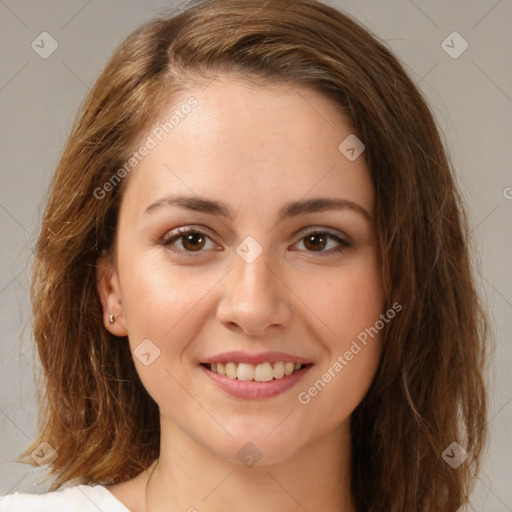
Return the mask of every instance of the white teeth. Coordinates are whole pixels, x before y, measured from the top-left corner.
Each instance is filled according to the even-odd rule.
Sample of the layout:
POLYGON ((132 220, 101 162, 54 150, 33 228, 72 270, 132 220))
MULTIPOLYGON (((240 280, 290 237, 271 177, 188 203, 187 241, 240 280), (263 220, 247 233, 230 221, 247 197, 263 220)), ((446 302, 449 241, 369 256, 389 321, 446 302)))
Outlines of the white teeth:
POLYGON ((236 379, 237 377, 237 365, 233 362, 230 362, 226 363, 226 376, 232 379, 236 379))
POLYGON ((220 375, 224 375, 232 379, 237 379, 243 381, 247 381, 268 382, 274 379, 278 379, 290 375, 304 366, 300 363, 286 362, 277 362, 273 363, 267 362, 255 365, 247 363, 237 363, 233 362, 221 363, 210 363, 211 371, 220 375))
POLYGON ((286 362, 288 363, 284 363, 284 372, 286 376, 290 375, 293 373, 294 369, 294 363, 292 362, 286 362))
POLYGON ((266 363, 259 364, 255 367, 254 374, 254 380, 261 382, 268 382, 274 379, 272 365, 268 362, 264 362, 266 363))
POLYGON ((280 362, 276 362, 274 366, 273 372, 274 378, 282 378, 284 375, 284 363, 280 362))
POLYGON ((237 372, 237 376, 238 380, 242 380, 247 381, 253 380, 255 372, 254 366, 250 364, 244 363, 239 363, 237 372))

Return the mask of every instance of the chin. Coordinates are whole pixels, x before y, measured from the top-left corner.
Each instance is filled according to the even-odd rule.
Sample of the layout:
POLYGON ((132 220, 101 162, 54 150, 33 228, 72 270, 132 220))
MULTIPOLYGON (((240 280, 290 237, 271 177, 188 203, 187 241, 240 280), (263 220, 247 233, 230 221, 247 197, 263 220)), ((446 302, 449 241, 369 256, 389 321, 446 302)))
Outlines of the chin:
POLYGON ((242 429, 238 432, 232 432, 233 438, 225 436, 222 442, 218 438, 214 443, 209 435, 206 445, 209 450, 225 460, 248 467, 258 466, 266 466, 281 463, 293 457, 301 450, 305 443, 303 439, 296 439, 284 432, 282 436, 273 434, 268 435, 271 430, 265 430, 265 432, 255 429, 254 424, 252 429, 242 429))

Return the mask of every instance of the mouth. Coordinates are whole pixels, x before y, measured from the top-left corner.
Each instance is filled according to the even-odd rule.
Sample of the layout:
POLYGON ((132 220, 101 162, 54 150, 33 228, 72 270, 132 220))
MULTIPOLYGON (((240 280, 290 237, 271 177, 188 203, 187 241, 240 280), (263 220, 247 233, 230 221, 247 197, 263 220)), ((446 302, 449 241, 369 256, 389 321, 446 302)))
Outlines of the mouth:
POLYGON ((238 399, 269 399, 290 390, 300 382, 314 365, 306 360, 297 361, 298 358, 276 353, 268 353, 255 356, 249 356, 234 352, 213 358, 208 362, 201 362, 198 366, 208 381, 224 392, 238 399), (248 358, 253 362, 246 362, 248 358), (286 362, 281 359, 288 359, 286 362), (266 358, 274 359, 270 361, 266 358))
POLYGON ((213 356, 198 362, 198 367, 209 382, 230 395, 242 399, 261 399, 274 397, 294 387, 301 380, 314 365, 310 360, 284 352, 270 351, 255 353, 234 350, 213 356))
POLYGON ((312 367, 311 363, 304 364, 299 362, 285 362, 281 361, 273 362, 269 361, 257 364, 230 361, 225 363, 220 362, 214 363, 200 363, 200 365, 215 374, 234 380, 250 382, 251 381, 261 383, 284 379, 303 370, 307 367, 312 367))

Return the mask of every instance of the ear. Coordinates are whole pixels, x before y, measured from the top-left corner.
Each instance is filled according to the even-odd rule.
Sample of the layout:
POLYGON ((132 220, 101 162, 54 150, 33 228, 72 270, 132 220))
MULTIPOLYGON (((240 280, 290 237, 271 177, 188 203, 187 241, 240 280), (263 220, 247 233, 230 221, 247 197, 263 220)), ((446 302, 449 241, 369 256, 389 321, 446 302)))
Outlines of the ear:
POLYGON ((96 279, 97 289, 103 309, 103 320, 105 328, 114 335, 119 336, 127 336, 126 322, 122 302, 118 274, 112 262, 111 256, 104 250, 102 254, 98 259, 96 265, 96 279), (109 319, 112 314, 114 315, 114 323, 110 324, 109 319))

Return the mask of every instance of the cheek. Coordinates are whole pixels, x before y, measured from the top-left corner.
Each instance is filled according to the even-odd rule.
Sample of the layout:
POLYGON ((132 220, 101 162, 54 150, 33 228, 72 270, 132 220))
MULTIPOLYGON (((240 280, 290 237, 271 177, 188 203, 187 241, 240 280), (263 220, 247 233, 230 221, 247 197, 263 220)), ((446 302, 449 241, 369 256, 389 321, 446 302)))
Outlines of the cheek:
MULTIPOLYGON (((219 272, 206 272, 199 267, 176 267, 165 260, 165 255, 154 254, 141 257, 131 265, 125 263, 123 278, 123 305, 130 346, 135 357, 137 347, 147 338, 160 350, 160 355, 151 368, 162 366, 181 372, 180 366, 191 361, 185 361, 185 354, 191 341, 199 337, 206 321, 214 309, 214 298, 219 279, 219 272)), ((135 359, 136 366, 142 371, 146 369, 138 364, 135 359)))
POLYGON ((324 294, 319 287, 312 298, 311 309, 319 312, 319 316, 328 328, 323 330, 326 334, 320 338, 326 350, 326 357, 318 369, 301 389, 302 395, 298 397, 300 403, 316 413, 330 419, 326 422, 332 427, 347 418, 363 398, 372 382, 379 363, 382 349, 382 330, 384 325, 380 319, 385 310, 385 300, 380 269, 377 259, 373 254, 368 254, 366 258, 361 258, 338 273, 336 278, 324 284, 324 294))
POLYGON ((176 273, 169 274, 162 265, 144 264, 140 263, 126 272, 123 291, 123 307, 125 314, 129 343, 136 370, 146 390, 159 405, 173 403, 176 408, 180 401, 188 398, 179 383, 184 381, 185 369, 183 356, 191 339, 195 338, 201 326, 197 316, 201 311, 200 299, 212 287, 200 279, 187 278, 182 276, 177 279, 176 273))
POLYGON ((168 265, 142 258, 135 264, 125 268, 122 277, 123 281, 123 305, 130 342, 133 348, 144 339, 149 338, 162 349, 165 339, 170 337, 179 342, 173 331, 179 329, 180 325, 197 303, 198 297, 197 280, 188 279, 183 276, 177 277, 175 273, 171 274, 167 269, 168 265))
POLYGON ((362 257, 357 255, 350 264, 340 268, 338 272, 330 272, 324 282, 317 279, 308 296, 307 304, 324 322, 330 339, 329 344, 341 350, 349 340, 354 338, 367 327, 374 325, 380 314, 384 312, 385 300, 380 268, 377 259, 374 254, 369 252, 362 257))

